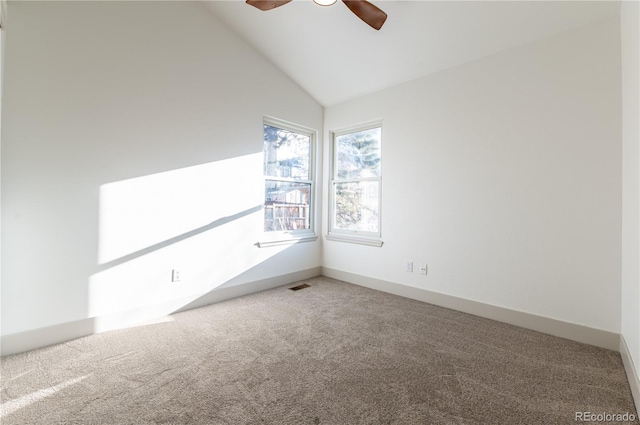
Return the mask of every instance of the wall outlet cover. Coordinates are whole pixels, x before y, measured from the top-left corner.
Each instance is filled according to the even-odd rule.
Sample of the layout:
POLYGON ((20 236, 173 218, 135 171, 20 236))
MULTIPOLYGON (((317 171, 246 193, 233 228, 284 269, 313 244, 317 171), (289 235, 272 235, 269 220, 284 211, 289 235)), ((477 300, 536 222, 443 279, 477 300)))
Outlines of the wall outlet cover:
POLYGON ((171 281, 174 282, 179 282, 181 279, 181 273, 179 270, 175 269, 172 270, 171 281))

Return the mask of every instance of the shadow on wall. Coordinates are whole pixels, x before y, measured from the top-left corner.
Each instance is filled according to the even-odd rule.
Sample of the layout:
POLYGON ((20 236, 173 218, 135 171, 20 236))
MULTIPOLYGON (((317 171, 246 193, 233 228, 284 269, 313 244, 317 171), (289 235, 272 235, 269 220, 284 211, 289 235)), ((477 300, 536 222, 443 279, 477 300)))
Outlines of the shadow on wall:
POLYGON ((128 262, 175 244, 196 236, 213 229, 231 222, 245 217, 251 214, 262 211, 262 205, 258 205, 254 207, 240 212, 230 216, 220 218, 208 224, 161 242, 155 244, 132 253, 105 263, 97 265, 98 273, 128 262))
POLYGON ((94 275, 90 275, 86 318, 94 318, 94 333, 172 313, 228 282, 285 250, 286 246, 259 250, 255 245, 261 236, 263 227, 262 202, 264 191, 262 183, 262 154, 258 153, 102 185, 99 194, 98 257, 94 275), (174 279, 174 272, 180 272, 180 279, 174 279))

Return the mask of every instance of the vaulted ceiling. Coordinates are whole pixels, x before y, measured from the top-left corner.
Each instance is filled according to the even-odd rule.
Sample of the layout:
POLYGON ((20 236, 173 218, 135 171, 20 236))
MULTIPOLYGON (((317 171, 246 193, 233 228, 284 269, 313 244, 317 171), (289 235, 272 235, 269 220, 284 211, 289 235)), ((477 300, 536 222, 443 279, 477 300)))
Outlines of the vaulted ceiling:
POLYGON ((328 106, 413 79, 449 68, 532 41, 617 15, 621 6, 618 1, 410 1, 371 0, 388 14, 388 19, 380 31, 376 31, 363 22, 339 1, 330 7, 318 6, 310 0, 295 0, 279 8, 264 12, 239 0, 205 2, 211 11, 251 44, 324 106, 328 106))

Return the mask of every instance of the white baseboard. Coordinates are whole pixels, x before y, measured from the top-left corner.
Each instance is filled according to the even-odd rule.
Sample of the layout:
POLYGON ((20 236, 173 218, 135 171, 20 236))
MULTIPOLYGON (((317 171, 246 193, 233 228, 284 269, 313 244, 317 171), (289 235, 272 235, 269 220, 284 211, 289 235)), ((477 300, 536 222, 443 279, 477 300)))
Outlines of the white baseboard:
POLYGON ((115 329, 120 329, 138 325, 144 322, 166 316, 170 314, 242 296, 288 284, 320 275, 320 266, 309 269, 239 285, 218 289, 205 294, 194 300, 193 298, 172 300, 164 303, 116 313, 112 315, 89 318, 2 336, 0 340, 0 355, 4 356, 23 352, 68 341, 89 335, 115 329))
POLYGON ((640 412, 640 379, 639 374, 640 370, 636 366, 631 355, 625 339, 621 334, 620 339, 619 349, 631 390, 635 404, 637 412, 640 412))
POLYGON ((233 286, 214 291, 209 292, 190 304, 175 311, 176 312, 184 311, 192 309, 238 297, 288 284, 315 277, 320 276, 322 268, 318 266, 313 268, 265 279, 247 284, 233 286))
POLYGON ((425 302, 506 323, 571 340, 596 346, 616 351, 620 349, 620 335, 616 333, 571 323, 559 320, 492 305, 405 285, 390 282, 325 267, 322 267, 322 275, 389 293, 425 302))
MULTIPOLYGON (((2 336, 0 340, 0 355, 5 356, 64 342, 92 334, 114 329, 126 328, 173 313, 203 306, 322 275, 378 290, 518 326, 580 342, 622 352, 619 334, 496 306, 486 304, 418 288, 390 282, 324 267, 316 267, 297 272, 212 291, 195 300, 191 299, 182 299, 107 316, 95 317, 2 336)), ((636 373, 635 384, 631 384, 637 404, 639 395, 636 373)), ((629 371, 632 365, 624 367, 629 371)))

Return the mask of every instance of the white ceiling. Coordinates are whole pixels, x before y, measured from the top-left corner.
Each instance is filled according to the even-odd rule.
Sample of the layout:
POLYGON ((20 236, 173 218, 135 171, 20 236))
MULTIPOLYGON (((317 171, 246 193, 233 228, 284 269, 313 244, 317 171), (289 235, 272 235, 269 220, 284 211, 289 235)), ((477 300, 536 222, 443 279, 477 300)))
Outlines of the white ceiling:
POLYGON ((321 7, 308 0, 297 0, 273 10, 263 12, 239 0, 205 2, 212 11, 324 106, 328 106, 489 55, 509 48, 619 14, 620 3, 616 1, 409 1, 372 0, 389 15, 380 32, 372 29, 351 12, 341 1, 330 7, 321 7))

